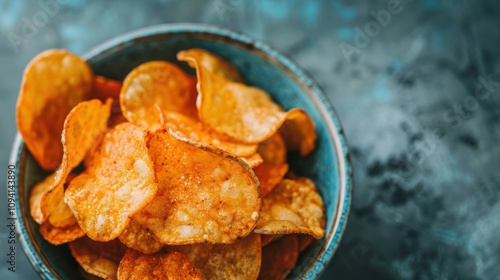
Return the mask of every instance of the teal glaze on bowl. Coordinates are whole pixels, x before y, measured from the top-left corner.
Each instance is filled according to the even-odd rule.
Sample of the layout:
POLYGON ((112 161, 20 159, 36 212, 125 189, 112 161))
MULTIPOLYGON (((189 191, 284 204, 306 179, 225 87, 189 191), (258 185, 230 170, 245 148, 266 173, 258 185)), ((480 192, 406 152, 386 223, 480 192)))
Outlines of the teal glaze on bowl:
MULTIPOLYGON (((350 205, 352 186, 352 171, 347 146, 339 120, 327 98, 312 79, 293 62, 265 44, 242 34, 210 26, 190 24, 176 24, 149 27, 125 34, 102 44, 83 56, 88 62, 96 74, 119 80, 123 80, 127 73, 141 63, 152 60, 166 60, 177 64, 190 73, 195 73, 184 63, 178 62, 175 57, 178 51, 191 48, 202 48, 219 55, 234 65, 242 74, 247 84, 259 87, 268 92, 274 100, 285 109, 300 107, 306 110, 314 120, 318 136, 316 150, 307 157, 290 156, 290 169, 298 175, 313 178, 324 200, 327 220, 325 238, 315 241, 300 256, 296 266, 287 279, 317 279, 330 260, 338 245, 344 229, 350 205)), ((15 195, 18 202, 17 214, 19 219, 18 230, 22 247, 36 270, 44 279, 74 279, 80 275, 85 275, 72 258, 67 246, 54 246, 46 242, 38 232, 38 225, 30 218, 28 201, 30 188, 48 174, 38 166, 18 135, 14 144, 11 156, 11 162, 15 162, 18 170, 18 190, 15 195)))

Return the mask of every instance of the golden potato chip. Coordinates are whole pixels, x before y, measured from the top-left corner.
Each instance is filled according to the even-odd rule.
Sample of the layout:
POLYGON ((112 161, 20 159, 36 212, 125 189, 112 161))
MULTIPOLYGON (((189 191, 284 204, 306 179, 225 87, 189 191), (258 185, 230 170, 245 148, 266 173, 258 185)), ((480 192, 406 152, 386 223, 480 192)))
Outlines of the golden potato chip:
POLYGON ((251 232, 258 218, 261 205, 259 185, 257 179, 249 167, 236 158, 222 151, 199 145, 188 139, 183 139, 165 129, 160 129, 149 135, 147 143, 154 167, 158 182, 158 192, 154 199, 143 209, 132 217, 135 222, 154 235, 157 240, 165 244, 178 245, 204 242, 215 243, 231 243, 251 232))
POLYGON ((94 241, 85 236, 69 243, 69 247, 72 255, 75 259, 85 271, 93 275, 95 275, 105 279, 117 279, 118 266, 127 249, 128 248, 117 239, 106 242, 100 242, 94 241))
POLYGON ((286 121, 280 129, 280 133, 282 134, 284 139, 286 143, 287 148, 292 151, 297 151, 303 156, 307 155, 314 150, 317 135, 316 135, 314 123, 312 119, 304 110, 295 108, 289 111, 286 121))
POLYGON ((284 177, 288 170, 288 164, 281 164, 263 163, 253 169, 256 175, 259 180, 261 188, 261 193, 263 197, 267 195, 284 177))
POLYGON ((160 279, 171 280, 200 279, 204 279, 196 269, 191 261, 187 256, 180 252, 174 251, 167 251, 154 254, 143 254, 132 249, 126 250, 126 252, 118 267, 118 279, 122 280, 129 279, 160 279))
POLYGON ((59 204, 62 199, 64 194, 64 190, 63 186, 70 171, 80 164, 87 152, 102 133, 106 130, 107 122, 110 113, 111 99, 104 104, 96 99, 81 102, 70 111, 65 120, 61 140, 63 147, 63 160, 61 164, 50 182, 46 181, 42 184, 37 185, 32 191, 30 198, 30 207, 33 218, 38 223, 42 223, 59 204))
POLYGON ((150 254, 158 252, 164 245, 156 240, 156 239, 132 220, 131 219, 128 225, 119 237, 120 241, 128 247, 145 254, 150 254))
POLYGON ((61 162, 63 155, 63 147, 60 140, 65 119, 72 108, 82 101, 90 99, 92 92, 92 85, 93 73, 87 63, 79 57, 65 50, 48 50, 35 57, 28 65, 25 70, 16 108, 16 115, 17 127, 26 145, 33 156, 44 170, 55 170, 61 162))
POLYGON ((191 49, 189 50, 180 51, 177 55, 177 59, 181 61, 186 61, 192 68, 196 68, 197 64, 203 67, 208 71, 212 73, 229 81, 236 82, 244 82, 240 74, 236 68, 232 65, 220 57, 202 49, 191 49))
POLYGON ((119 100, 119 97, 122 86, 122 82, 110 79, 100 76, 95 76, 94 80, 93 89, 93 97, 99 99, 104 102, 109 98, 111 98, 114 100, 119 100))
POLYGON ((262 263, 260 273, 257 279, 268 280, 278 280, 285 279, 294 267, 297 261, 299 253, 299 248, 297 238, 295 235, 285 235, 281 238, 275 240, 266 246, 262 248, 262 263))
POLYGON ((309 234, 316 238, 322 238, 325 232, 325 218, 323 204, 321 197, 318 193, 314 185, 295 180, 283 179, 262 201, 262 209, 260 217, 254 232, 264 234, 279 234, 300 233, 309 234))
POLYGON ((109 131, 105 136, 100 146, 92 157, 90 166, 81 174, 72 180, 64 196, 66 202, 72 210, 81 227, 92 240, 107 241, 116 238, 123 232, 129 221, 129 217, 141 209, 152 200, 157 190, 153 168, 146 145, 146 137, 147 131, 131 123, 122 123, 109 131))
POLYGON ((236 142, 227 136, 219 133, 213 130, 199 121, 200 120, 195 120, 174 112, 164 114, 166 124, 168 128, 184 137, 200 143, 206 145, 215 147, 234 155, 241 157, 254 155, 257 150, 257 145, 253 144, 244 144, 236 142))
POLYGON ((49 220, 47 220, 40 225, 40 233, 45 240, 54 245, 60 245, 69 242, 73 241, 81 237, 85 236, 85 232, 81 228, 75 220, 74 224, 62 227, 57 227, 51 224, 49 220))
POLYGON ((261 259, 261 244, 260 235, 256 234, 251 234, 246 237, 232 244, 221 244, 217 245, 203 244, 182 245, 178 246, 171 246, 171 249, 179 251, 187 255, 192 261, 196 268, 206 280, 229 279, 241 280, 246 279, 256 279, 260 271, 261 259))
POLYGON ((275 239, 277 235, 270 235, 264 234, 260 234, 261 238, 261 245, 262 247, 268 244, 275 239))
POLYGON ((264 162, 260 154, 256 153, 250 156, 244 157, 239 158, 242 160, 251 168, 255 168, 262 164, 264 162))
POLYGON ((53 225, 56 227, 65 227, 73 225, 77 223, 77 221, 72 211, 66 203, 62 200, 61 200, 59 204, 49 216, 47 220, 48 221, 53 225))
POLYGON ((42 197, 54 184, 56 177, 56 172, 49 175, 43 180, 35 185, 32 189, 30 193, 29 201, 30 209, 30 213, 32 217, 37 223, 41 224, 47 217, 42 213, 42 209, 41 204, 42 197))
POLYGON ((315 238, 310 235, 304 234, 297 234, 297 236, 299 244, 299 252, 301 252, 305 250, 312 242, 314 239, 315 238))
POLYGON ((159 107, 162 112, 167 112, 171 111, 181 113, 190 116, 196 116, 197 112, 195 103, 197 94, 195 79, 186 74, 177 66, 171 63, 164 61, 151 61, 140 65, 132 70, 126 77, 120 95, 120 103, 123 114, 131 123, 142 125, 153 131, 161 126, 161 121, 156 105, 159 107))
MULTIPOLYGON (((225 134, 238 141, 245 143, 259 143, 271 137, 287 119, 306 127, 300 127, 299 136, 304 138, 298 140, 308 143, 300 146, 300 152, 304 155, 310 152, 312 138, 313 148, 316 137, 314 124, 308 114, 303 110, 295 108, 285 113, 281 107, 274 103, 266 92, 258 88, 229 80, 223 75, 205 66, 203 57, 213 55, 204 51, 203 56, 199 55, 199 50, 180 51, 177 56, 179 60, 188 62, 190 66, 196 68, 198 97, 196 103, 200 120, 218 132, 225 134)), ((297 126, 290 125, 291 129, 297 126)))
POLYGON ((279 164, 286 163, 287 150, 286 149, 285 142, 282 137, 280 133, 275 133, 272 137, 263 142, 259 144, 257 152, 258 152, 266 163, 279 164))

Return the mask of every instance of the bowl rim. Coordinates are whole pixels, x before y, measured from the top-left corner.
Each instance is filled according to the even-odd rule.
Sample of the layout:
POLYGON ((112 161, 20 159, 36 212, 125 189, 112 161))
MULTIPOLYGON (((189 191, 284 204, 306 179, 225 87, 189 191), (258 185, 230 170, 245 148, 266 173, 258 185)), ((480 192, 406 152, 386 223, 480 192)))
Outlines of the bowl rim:
MULTIPOLYGON (((85 60, 90 63, 129 45, 137 40, 150 38, 156 36, 185 33, 206 34, 226 39, 232 43, 247 45, 269 58, 273 60, 274 65, 281 68, 290 75, 307 90, 304 90, 317 106, 322 116, 328 116, 325 121, 329 131, 329 135, 333 141, 335 148, 335 153, 338 166, 339 184, 338 204, 333 217, 332 231, 330 235, 324 237, 326 242, 322 245, 322 256, 316 259, 301 273, 300 277, 306 279, 314 279, 321 275, 338 247, 342 236, 345 229, 350 208, 353 184, 352 165, 345 135, 337 114, 326 95, 308 73, 292 60, 265 43, 246 34, 211 25, 190 23, 175 23, 173 24, 161 24, 137 29, 122 34, 105 41, 94 47, 81 56, 85 60)), ((27 237, 26 226, 23 219, 18 219, 19 226, 15 228, 19 236, 20 244, 35 270, 44 278, 53 279, 52 271, 36 252, 32 240, 27 237)), ((25 145, 18 131, 11 150, 9 163, 13 163, 17 170, 25 145)), ((16 217, 23 217, 20 205, 16 210, 16 217)), ((18 191, 15 191, 16 201, 19 201, 18 191)), ((19 172, 17 172, 16 185, 18 187, 19 172)))

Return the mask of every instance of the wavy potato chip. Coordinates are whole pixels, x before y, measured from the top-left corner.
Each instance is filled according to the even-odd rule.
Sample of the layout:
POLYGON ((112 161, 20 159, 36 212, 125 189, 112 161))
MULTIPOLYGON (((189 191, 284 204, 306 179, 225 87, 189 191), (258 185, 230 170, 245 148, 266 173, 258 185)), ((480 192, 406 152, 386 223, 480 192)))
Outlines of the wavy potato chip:
POLYGON ((16 107, 16 114, 17 128, 30 152, 44 170, 55 170, 61 162, 63 155, 63 148, 60 139, 66 117, 72 108, 82 101, 90 99, 92 92, 92 85, 93 73, 87 63, 79 57, 65 50, 52 50, 43 52, 34 58, 28 65, 25 70, 16 107))
POLYGON ((77 223, 70 225, 62 227, 57 227, 53 225, 47 220, 40 225, 40 233, 45 240, 54 245, 59 245, 73 241, 86 235, 85 233, 77 223))
POLYGON ((99 99, 104 102, 109 98, 111 98, 114 100, 119 100, 120 93, 122 86, 122 82, 100 76, 95 76, 93 82, 94 82, 93 87, 93 97, 99 99))
POLYGON ((196 65, 200 65, 212 73, 229 81, 236 82, 243 82, 241 75, 235 67, 220 57, 215 55, 214 54, 202 49, 192 49, 188 50, 180 51, 177 55, 177 59, 181 61, 186 61, 192 68, 196 68, 196 65))
POLYGON ((51 182, 45 181, 35 187, 30 195, 30 210, 34 220, 38 223, 42 223, 59 204, 62 200, 64 195, 64 184, 71 170, 80 164, 88 151, 99 137, 106 129, 107 123, 110 113, 111 99, 104 104, 96 99, 81 102, 70 111, 65 120, 61 140, 63 147, 63 154, 62 163, 54 174, 54 177, 49 177, 51 182))
POLYGON ((321 197, 318 193, 314 184, 310 184, 300 181, 284 179, 262 200, 262 209, 260 217, 254 232, 264 234, 279 234, 300 233, 309 234, 316 238, 322 238, 325 232, 325 219, 323 203, 321 197))
POLYGON ((258 279, 267 280, 278 280, 285 279, 294 267, 297 261, 299 253, 299 246, 297 238, 295 235, 285 235, 282 237, 273 241, 263 248, 262 253, 262 265, 258 279))
POLYGON ((192 67, 196 69, 198 79, 197 83, 198 97, 196 103, 200 120, 208 125, 213 129, 243 143, 259 143, 271 137, 282 125, 285 121, 290 120, 303 126, 299 127, 290 124, 291 129, 298 128, 300 137, 299 142, 306 142, 300 150, 302 155, 308 154, 314 147, 316 134, 313 121, 305 111, 297 108, 284 112, 282 108, 272 101, 269 95, 261 89, 232 81, 221 74, 206 66, 204 56, 214 56, 213 60, 223 60, 205 50, 202 57, 197 49, 178 52, 177 58, 182 61, 186 61, 192 67))
POLYGON ((192 261, 197 270, 201 273, 206 280, 229 279, 239 280, 250 279, 256 279, 259 273, 261 264, 261 244, 260 235, 256 234, 251 234, 246 237, 232 244, 222 244, 218 245, 202 244, 183 245, 177 246, 171 246, 171 249, 179 251, 187 255, 192 261))
POLYGON ((261 193, 263 197, 273 190, 273 189, 284 177, 288 170, 288 164, 281 164, 263 163, 253 169, 256 175, 259 180, 261 188, 261 193))
POLYGON ((182 253, 175 251, 160 252, 155 254, 143 254, 132 249, 128 249, 118 268, 118 279, 169 279, 167 280, 203 279, 199 272, 198 272, 189 258, 182 253))
POLYGON ((115 127, 106 134, 100 146, 92 157, 90 166, 84 172, 73 179, 65 193, 65 200, 72 210, 81 227, 92 240, 107 241, 118 237, 123 231, 127 225, 131 216, 143 208, 146 204, 152 200, 157 190, 153 168, 146 145, 146 137, 147 131, 131 123, 124 123, 115 127))
POLYGON ((158 183, 158 192, 154 199, 143 209, 132 217, 135 222, 155 236, 157 240, 170 245, 179 245, 205 242, 214 243, 231 243, 251 232, 258 218, 261 205, 259 185, 257 179, 249 167, 234 157, 219 150, 215 150, 198 144, 170 133, 165 129, 160 129, 149 135, 147 146, 154 164, 154 168, 158 183))
POLYGON ((288 150, 293 151, 297 151, 304 156, 310 154, 314 149, 317 135, 316 135, 314 123, 312 119, 305 111, 301 109, 296 108, 289 111, 286 121, 281 128, 279 132, 283 135, 288 150))
POLYGON ((278 236, 276 235, 272 235, 260 234, 261 238, 261 245, 262 247, 268 244, 272 241, 278 236))
POLYGON ((263 142, 259 144, 257 152, 258 152, 266 163, 277 164, 281 164, 286 163, 287 150, 286 147, 285 142, 283 138, 280 133, 275 133, 272 137, 263 142))
POLYGON ((106 242, 102 242, 94 241, 87 237, 83 237, 69 243, 69 247, 72 255, 75 259, 86 272, 105 279, 117 279, 118 266, 127 249, 128 248, 117 239, 106 242))
POLYGON ((157 252, 163 248, 164 244, 159 242, 151 235, 132 220, 130 221, 125 229, 119 237, 120 241, 128 247, 145 254, 152 254, 157 252))
POLYGON ((242 160, 251 168, 255 168, 261 165, 264 161, 260 155, 261 154, 256 153, 250 156, 244 157, 239 158, 242 160))
POLYGON ((257 145, 253 144, 248 144, 238 143, 225 135, 217 132, 197 120, 192 119, 177 113, 172 112, 164 114, 166 126, 175 132, 184 137, 200 143, 206 145, 215 147, 234 155, 241 157, 250 156, 256 153, 257 149, 257 145))
POLYGON ((196 80, 182 71, 179 67, 171 63, 164 61, 151 61, 142 64, 133 69, 126 77, 120 95, 120 103, 123 114, 130 122, 147 127, 152 132, 160 127, 162 123, 157 107, 163 112, 176 112, 190 116, 196 116, 197 114, 195 103, 197 94, 196 89, 196 80))
POLYGON ((314 239, 315 238, 310 235, 304 234, 297 234, 297 237, 299 245, 299 252, 301 252, 305 250, 313 241, 314 239))

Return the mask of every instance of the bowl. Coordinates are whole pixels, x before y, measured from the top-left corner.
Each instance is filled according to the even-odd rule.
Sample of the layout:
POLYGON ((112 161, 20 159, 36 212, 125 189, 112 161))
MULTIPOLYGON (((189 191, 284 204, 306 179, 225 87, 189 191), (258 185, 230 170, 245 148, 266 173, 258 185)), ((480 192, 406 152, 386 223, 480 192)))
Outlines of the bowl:
MULTIPOLYGON (((185 64, 176 60, 176 53, 181 50, 192 48, 202 48, 221 56, 234 65, 242 74, 247 84, 259 87, 268 92, 274 100, 285 109, 300 107, 306 110, 315 121, 317 132, 317 148, 312 154, 304 158, 290 156, 290 169, 299 175, 309 177, 314 180, 323 199, 327 218, 324 239, 316 240, 301 254, 295 267, 287 279, 316 279, 324 270, 339 244, 345 226, 350 204, 352 185, 351 168, 347 146, 340 122, 326 96, 309 76, 295 63, 264 43, 242 34, 211 26, 191 24, 166 24, 137 30, 110 40, 98 46, 83 56, 88 62, 96 74, 122 81, 127 73, 141 63, 152 60, 166 60, 177 64, 190 73, 195 73, 185 64)), ((45 241, 39 233, 38 227, 29 214, 29 193, 34 184, 49 174, 41 169, 29 152, 18 133, 11 154, 11 162, 15 162, 17 171, 16 193, 18 225, 17 229, 21 245, 36 271, 45 279, 73 279, 86 276, 71 255, 66 245, 54 246, 45 241)))

